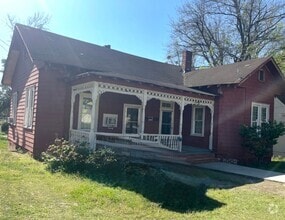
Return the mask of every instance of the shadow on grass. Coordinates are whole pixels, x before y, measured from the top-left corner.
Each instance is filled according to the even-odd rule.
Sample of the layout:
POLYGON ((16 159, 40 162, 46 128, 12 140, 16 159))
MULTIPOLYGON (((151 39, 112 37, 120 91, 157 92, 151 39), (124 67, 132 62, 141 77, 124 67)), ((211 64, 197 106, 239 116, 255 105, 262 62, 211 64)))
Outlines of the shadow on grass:
POLYGON ((260 165, 256 164, 252 165, 252 167, 262 169, 278 172, 285 173, 285 158, 283 157, 275 157, 270 163, 266 164, 262 164, 260 165))
POLYGON ((163 172, 156 168, 145 164, 129 163, 125 166, 117 163, 110 166, 99 169, 92 175, 86 175, 91 179, 98 182, 103 183, 109 186, 120 187, 141 194, 150 201, 160 204, 162 208, 182 213, 190 211, 202 211, 207 210, 209 211, 220 207, 224 204, 210 198, 206 195, 207 189, 206 185, 202 184, 196 187, 187 185, 178 181, 168 178, 163 172))

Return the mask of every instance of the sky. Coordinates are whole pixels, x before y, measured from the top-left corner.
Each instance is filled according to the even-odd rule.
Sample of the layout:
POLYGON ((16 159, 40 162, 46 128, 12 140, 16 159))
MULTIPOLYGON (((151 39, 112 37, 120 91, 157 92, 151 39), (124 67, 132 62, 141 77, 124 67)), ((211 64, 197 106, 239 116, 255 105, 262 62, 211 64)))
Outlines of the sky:
POLYGON ((170 20, 177 18, 177 8, 183 4, 186 0, 24 0, 0 0, 0 59, 7 58, 8 50, 12 33, 7 27, 6 22, 7 14, 15 16, 19 19, 20 23, 25 23, 27 17, 32 15, 36 12, 43 12, 48 14, 52 17, 48 26, 48 31, 99 45, 111 45, 112 49, 155 60, 165 62, 166 58, 167 45, 170 40, 170 20))

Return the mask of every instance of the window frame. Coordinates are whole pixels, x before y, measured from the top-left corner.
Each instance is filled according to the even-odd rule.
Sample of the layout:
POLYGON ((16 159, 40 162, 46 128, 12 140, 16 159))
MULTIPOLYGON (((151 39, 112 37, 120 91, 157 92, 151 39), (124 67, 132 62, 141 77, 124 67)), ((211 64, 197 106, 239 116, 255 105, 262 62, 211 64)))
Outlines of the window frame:
POLYGON ((33 125, 34 106, 35 96, 35 86, 34 85, 26 87, 25 92, 25 108, 24 123, 24 127, 28 129, 32 129, 33 125))
POLYGON ((104 127, 111 128, 116 128, 118 125, 118 114, 108 114, 104 113, 103 116, 103 122, 102 126, 104 127), (115 123, 114 124, 110 124, 109 121, 111 119, 115 121, 115 123))
POLYGON ((256 126, 261 126, 263 122, 262 119, 262 108, 265 108, 266 110, 266 117, 265 122, 268 122, 269 120, 270 109, 270 105, 268 104, 262 103, 252 102, 251 109, 251 121, 250 125, 253 126, 255 126, 252 124, 256 122, 256 126), (257 118, 254 122, 253 119, 253 108, 256 107, 257 107, 257 118))
POLYGON ((123 129, 122 133, 125 134, 127 134, 129 136, 137 136, 140 132, 141 134, 141 120, 142 114, 141 116, 142 111, 142 107, 141 105, 131 104, 124 104, 123 123, 123 129), (138 109, 138 119, 137 124, 138 128, 137 129, 137 133, 128 133, 126 132, 127 126, 127 112, 128 108, 138 109))
POLYGON ((197 106, 193 105, 192 108, 191 126, 191 135, 194 136, 204 137, 205 121, 205 106, 197 106), (196 128, 196 109, 202 109, 203 113, 202 111, 202 133, 197 133, 195 132, 196 128))
MULTIPOLYGON (((80 130, 86 131, 90 131, 92 122, 92 121, 91 119, 90 125, 90 129, 85 129, 81 127, 82 122, 82 118, 83 102, 84 98, 88 98, 89 100, 89 97, 92 101, 93 102, 91 93, 80 93, 79 96, 79 102, 78 117, 78 124, 77 129, 80 130)), ((91 108, 90 116, 91 118, 92 110, 91 108)))
POLYGON ((174 122, 175 103, 170 101, 165 101, 161 100, 160 103, 160 108, 159 125, 159 134, 162 134, 162 126, 163 122, 162 124, 163 118, 163 112, 170 112, 171 114, 171 122, 170 127, 171 125, 170 134, 168 135, 172 135, 173 134, 174 122))
POLYGON ((12 123, 10 124, 16 125, 17 117, 18 100, 18 92, 13 92, 12 94, 11 101, 12 105, 11 108, 12 106, 11 113, 12 123))

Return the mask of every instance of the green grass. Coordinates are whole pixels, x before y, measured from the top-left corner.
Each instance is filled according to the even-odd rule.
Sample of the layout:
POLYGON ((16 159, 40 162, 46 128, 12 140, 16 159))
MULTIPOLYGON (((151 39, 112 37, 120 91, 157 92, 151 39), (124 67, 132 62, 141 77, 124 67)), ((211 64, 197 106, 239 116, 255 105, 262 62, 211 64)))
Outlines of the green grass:
MULTIPOLYGON (((7 143, 4 137, 0 137, 0 219, 285 219, 285 185, 271 182, 262 182, 252 179, 194 168, 185 169, 180 177, 190 185, 184 184, 170 178, 155 168, 139 167, 142 169, 133 175, 120 177, 119 172, 115 175, 93 175, 89 178, 76 175, 57 173, 53 174, 47 171, 44 164, 34 160, 29 155, 7 151, 7 143), (185 203, 184 207, 179 209, 174 204, 185 203)), ((169 173, 177 173, 172 168, 169 173)))

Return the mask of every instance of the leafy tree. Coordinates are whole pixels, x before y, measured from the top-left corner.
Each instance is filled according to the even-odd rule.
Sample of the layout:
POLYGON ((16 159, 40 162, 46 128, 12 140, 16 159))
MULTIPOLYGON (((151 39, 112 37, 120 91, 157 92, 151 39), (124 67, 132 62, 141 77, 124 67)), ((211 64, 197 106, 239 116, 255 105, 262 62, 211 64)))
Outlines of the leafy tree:
POLYGON ((199 62, 203 61, 212 66, 222 65, 228 63, 236 62, 264 56, 270 53, 278 51, 280 46, 280 42, 284 41, 284 34, 283 36, 285 12, 284 9, 285 4, 283 1, 265 0, 192 0, 182 5, 178 10, 179 16, 177 20, 172 21, 171 25, 172 29, 171 42, 168 48, 168 60, 174 64, 177 60, 177 51, 181 54, 180 52, 185 49, 193 51, 193 54, 199 58, 199 62))
POLYGON ((0 118, 5 118, 9 116, 10 100, 11 95, 11 91, 10 87, 2 85, 0 85, 0 118))
POLYGON ((251 126, 242 125, 240 129, 240 134, 243 139, 242 140, 242 146, 248 148, 249 152, 254 155, 258 159, 258 163, 261 163, 263 158, 266 156, 271 154, 273 147, 273 145, 277 144, 277 140, 279 136, 285 134, 285 127, 283 123, 278 123, 274 121, 275 122, 264 123, 260 126, 255 126, 249 127, 251 126))

